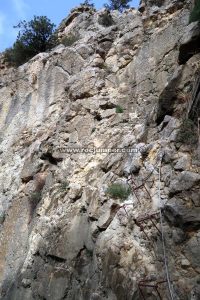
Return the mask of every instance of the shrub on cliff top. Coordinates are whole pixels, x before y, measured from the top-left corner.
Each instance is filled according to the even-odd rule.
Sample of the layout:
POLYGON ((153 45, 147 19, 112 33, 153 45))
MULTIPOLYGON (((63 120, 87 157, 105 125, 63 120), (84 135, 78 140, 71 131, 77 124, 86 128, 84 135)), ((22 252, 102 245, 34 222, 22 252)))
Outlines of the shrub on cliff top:
POLYGON ((124 9, 128 9, 130 7, 128 3, 132 1, 129 0, 109 0, 109 4, 106 4, 104 5, 107 9, 112 10, 120 10, 118 11, 123 12, 124 9))
POLYGON ((85 0, 84 2, 79 5, 84 6, 85 6, 89 7, 94 8, 94 4, 90 2, 92 1, 90 0, 85 0))
POLYGON ((47 51, 56 45, 57 38, 54 34, 54 29, 55 25, 45 16, 35 16, 30 22, 22 21, 16 26, 13 28, 19 28, 19 32, 16 41, 13 46, 5 51, 5 58, 7 62, 13 65, 18 66, 26 62, 38 53, 47 51))
POLYGON ((195 3, 195 5, 190 15, 190 17, 189 22, 191 23, 196 21, 200 21, 200 0, 196 0, 195 3))

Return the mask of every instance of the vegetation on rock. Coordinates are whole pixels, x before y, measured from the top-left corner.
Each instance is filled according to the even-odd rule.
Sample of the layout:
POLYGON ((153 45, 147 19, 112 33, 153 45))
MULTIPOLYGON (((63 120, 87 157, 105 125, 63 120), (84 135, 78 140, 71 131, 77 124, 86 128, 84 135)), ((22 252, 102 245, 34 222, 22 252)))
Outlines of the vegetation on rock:
POLYGON ((67 181, 62 181, 60 184, 60 191, 63 192, 67 191, 69 187, 69 182, 67 181))
POLYGON ((195 3, 195 5, 190 15, 190 17, 189 22, 191 23, 196 21, 200 21, 200 0, 196 0, 195 3))
POLYGON ((124 111, 124 109, 119 105, 117 105, 116 108, 116 113, 123 113, 124 111))
POLYGON ((94 4, 90 2, 92 1, 90 0, 85 0, 84 2, 79 5, 84 6, 85 6, 89 7, 94 8, 94 4))
POLYGON ((124 9, 128 9, 130 7, 128 3, 131 1, 129 0, 109 0, 109 4, 106 4, 104 5, 107 9, 112 10, 120 10, 118 11, 123 12, 124 9))
POLYGON ((45 16, 35 16, 30 22, 25 21, 21 21, 17 26, 13 26, 20 29, 18 34, 17 39, 13 46, 5 51, 5 60, 12 65, 16 66, 20 66, 22 64, 26 62, 34 56, 41 52, 45 52, 55 46, 57 42, 57 38, 54 31, 55 25, 45 16))
POLYGON ((115 199, 119 199, 124 200, 128 198, 128 197, 131 193, 131 189, 128 185, 117 183, 113 183, 115 184, 111 184, 108 188, 106 192, 109 196, 115 199))

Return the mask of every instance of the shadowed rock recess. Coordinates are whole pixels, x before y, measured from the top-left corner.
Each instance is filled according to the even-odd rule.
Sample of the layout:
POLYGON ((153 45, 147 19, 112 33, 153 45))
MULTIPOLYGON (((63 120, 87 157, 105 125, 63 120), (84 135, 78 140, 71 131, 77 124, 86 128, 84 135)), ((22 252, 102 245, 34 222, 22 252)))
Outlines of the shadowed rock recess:
POLYGON ((16 69, 6 66, 1 55, 0 82, 0 294, 0 300, 120 300, 161 299, 200 300, 200 146, 197 126, 200 109, 199 79, 200 59, 199 47, 200 33, 198 23, 188 24, 192 3, 188 0, 167 0, 157 1, 143 0, 139 9, 128 9, 124 13, 80 7, 73 10, 68 18, 63 20, 58 30, 60 39, 63 43, 47 53, 40 53, 25 64, 16 69), (114 183, 130 187, 131 192, 127 199, 112 196, 106 190, 114 183), (121 149, 112 154, 107 149, 121 149), (166 281, 166 264, 170 280, 166 281), (163 252, 163 241, 165 245, 165 258, 163 252))

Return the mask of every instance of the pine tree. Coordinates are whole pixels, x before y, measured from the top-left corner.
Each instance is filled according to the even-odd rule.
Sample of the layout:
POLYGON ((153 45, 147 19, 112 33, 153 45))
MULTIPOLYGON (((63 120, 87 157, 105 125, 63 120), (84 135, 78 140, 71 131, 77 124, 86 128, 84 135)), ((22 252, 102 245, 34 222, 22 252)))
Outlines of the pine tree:
POLYGON ((94 4, 89 2, 91 2, 91 0, 85 0, 84 2, 79 5, 85 6, 89 6, 88 7, 94 8, 94 4))
POLYGON ((106 4, 104 5, 107 9, 112 10, 120 10, 118 11, 123 12, 123 10, 128 8, 130 7, 128 3, 131 1, 129 0, 109 0, 109 4, 106 4))
POLYGON ((24 63, 37 54, 41 52, 44 52, 52 48, 56 43, 56 36, 54 36, 54 29, 55 25, 45 16, 34 16, 33 20, 29 21, 30 22, 25 21, 21 21, 17 26, 14 26, 14 28, 19 28, 19 32, 16 41, 13 46, 5 51, 5 59, 12 64, 18 66, 24 63))

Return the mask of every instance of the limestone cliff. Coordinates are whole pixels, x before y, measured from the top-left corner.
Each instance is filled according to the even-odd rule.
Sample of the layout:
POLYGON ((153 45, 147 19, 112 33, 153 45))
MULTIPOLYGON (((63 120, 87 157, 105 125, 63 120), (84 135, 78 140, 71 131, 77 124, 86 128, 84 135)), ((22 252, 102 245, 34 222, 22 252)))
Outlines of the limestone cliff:
POLYGON ((190 300, 200 299, 200 196, 199 153, 197 125, 200 115, 199 52, 200 30, 197 23, 187 25, 192 1, 143 0, 138 11, 133 8, 122 13, 77 8, 59 25, 59 37, 63 43, 50 52, 39 54, 18 69, 10 68, 2 64, 0 70, 0 128, 1 132, 0 149, 0 288, 2 300, 105 300, 170 299, 190 300), (132 192, 128 199, 123 201, 112 199, 106 192, 108 186, 116 181, 131 185, 132 192), (76 153, 74 149, 81 149, 82 153, 76 153), (112 149, 116 153, 109 153, 107 149, 112 149))

